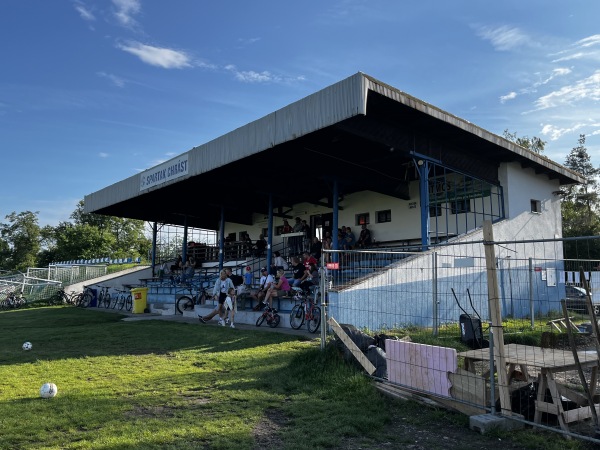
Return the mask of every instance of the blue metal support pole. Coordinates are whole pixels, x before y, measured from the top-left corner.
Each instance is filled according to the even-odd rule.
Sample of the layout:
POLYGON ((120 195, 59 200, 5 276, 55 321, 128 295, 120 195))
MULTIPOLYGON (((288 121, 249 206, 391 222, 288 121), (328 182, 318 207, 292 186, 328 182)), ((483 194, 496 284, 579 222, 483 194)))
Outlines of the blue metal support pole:
POLYGON ((152 277, 156 276, 155 275, 156 256, 157 238, 157 222, 153 222, 152 239, 152 259, 151 263, 152 267, 152 277))
POLYGON ((270 272, 272 257, 272 249, 273 227, 273 197, 272 193, 269 193, 269 204, 268 223, 267 250, 267 254, 266 267, 270 272))
POLYGON ((417 165, 419 172, 420 179, 419 184, 420 193, 421 221, 421 240, 422 250, 424 251, 428 250, 430 241, 429 230, 430 232, 429 219, 429 185, 428 181, 429 171, 429 161, 422 159, 417 160, 417 165))
POLYGON ((225 215, 224 208, 222 205, 221 209, 221 213, 219 233, 219 270, 222 270, 224 265, 224 233, 225 215))
MULTIPOLYGON (((338 233, 339 192, 338 180, 335 178, 333 185, 333 200, 332 204, 333 208, 332 231, 331 230, 332 244, 332 250, 339 250, 338 233)), ((332 254, 331 262, 339 262, 338 252, 332 254)))

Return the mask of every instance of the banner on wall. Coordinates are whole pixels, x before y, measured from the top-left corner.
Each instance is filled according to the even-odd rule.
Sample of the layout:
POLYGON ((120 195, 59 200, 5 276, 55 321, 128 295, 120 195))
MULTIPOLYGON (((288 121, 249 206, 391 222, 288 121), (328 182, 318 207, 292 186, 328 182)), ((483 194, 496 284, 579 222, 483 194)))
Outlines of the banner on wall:
POLYGON ((152 187, 157 186, 184 176, 188 174, 188 152, 171 160, 145 171, 140 174, 140 191, 148 189, 152 187))

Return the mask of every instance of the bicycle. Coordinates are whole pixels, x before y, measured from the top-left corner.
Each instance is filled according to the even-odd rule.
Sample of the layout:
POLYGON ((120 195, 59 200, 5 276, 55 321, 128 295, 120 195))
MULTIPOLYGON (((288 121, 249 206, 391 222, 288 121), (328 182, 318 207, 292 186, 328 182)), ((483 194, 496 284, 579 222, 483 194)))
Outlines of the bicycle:
POLYGON ((98 298, 97 307, 99 308, 103 306, 107 309, 110 307, 111 301, 111 296, 109 292, 110 287, 106 286, 102 286, 98 285, 98 286, 101 290, 101 291, 98 298))
POLYGON ((258 318, 256 322, 257 327, 261 326, 265 319, 267 323, 272 329, 278 326, 280 322, 280 317, 276 309, 267 307, 258 318))
MULTIPOLYGON (((308 331, 314 333, 318 330, 321 320, 321 309, 316 304, 311 296, 300 288, 294 287, 292 289, 296 292, 295 299, 300 300, 299 304, 294 305, 290 314, 290 326, 294 329, 299 329, 306 321, 308 331)), ((318 290, 316 296, 318 296, 318 290)))
POLYGON ((188 288, 190 292, 190 295, 185 295, 178 298, 176 302, 176 309, 179 314, 183 314, 184 311, 193 311, 196 305, 204 304, 210 296, 209 292, 205 289, 198 289, 195 295, 192 295, 192 288, 188 288))
POLYGON ((129 291, 125 290, 121 290, 117 289, 117 293, 114 297, 114 300, 112 304, 112 309, 118 308, 121 311, 124 307, 127 311, 131 311, 132 307, 132 297, 129 291))
POLYGON ((0 307, 3 309, 18 308, 26 304, 26 300, 22 293, 23 292, 16 293, 13 291, 8 293, 6 298, 0 303, 0 307))
POLYGON ((79 300, 76 304, 76 306, 80 307, 85 308, 89 307, 93 299, 93 295, 92 290, 89 286, 84 286, 84 290, 78 300, 79 300))
POLYGON ((53 298, 51 298, 50 304, 59 305, 59 304, 76 305, 81 302, 80 297, 84 294, 75 292, 77 291, 72 291, 68 294, 64 289, 59 289, 61 290, 57 291, 53 298))

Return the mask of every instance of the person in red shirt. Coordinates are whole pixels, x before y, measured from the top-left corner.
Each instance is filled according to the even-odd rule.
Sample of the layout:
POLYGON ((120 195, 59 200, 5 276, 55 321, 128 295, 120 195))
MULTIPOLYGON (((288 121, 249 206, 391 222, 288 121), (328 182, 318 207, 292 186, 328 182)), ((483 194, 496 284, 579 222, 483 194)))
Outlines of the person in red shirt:
POLYGON ((317 260, 311 255, 307 252, 303 252, 303 263, 306 269, 310 271, 311 267, 311 265, 313 265, 317 266, 318 264, 317 260))

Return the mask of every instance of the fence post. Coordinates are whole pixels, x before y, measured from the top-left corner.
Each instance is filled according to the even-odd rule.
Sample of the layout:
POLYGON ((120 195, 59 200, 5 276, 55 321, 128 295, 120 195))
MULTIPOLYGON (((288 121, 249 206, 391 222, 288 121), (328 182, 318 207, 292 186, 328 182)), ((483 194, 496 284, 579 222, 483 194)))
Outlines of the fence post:
POLYGON ((321 267, 319 268, 320 274, 320 281, 321 303, 321 342, 320 347, 321 351, 325 350, 325 346, 327 333, 327 300, 328 298, 326 289, 327 283, 327 272, 323 264, 324 262, 324 255, 322 255, 321 267))
POLYGON ((432 299, 433 303, 432 307, 433 315, 433 336, 437 338, 439 331, 439 322, 438 311, 439 305, 437 285, 438 280, 437 265, 437 252, 432 252, 432 265, 433 269, 432 278, 432 299))
POLYGON ((534 313, 533 290, 533 264, 532 259, 533 258, 529 257, 529 290, 530 312, 530 323, 532 330, 535 328, 534 317, 534 313))
POLYGON ((495 375, 494 364, 494 334, 493 327, 491 322, 489 322, 489 354, 490 358, 489 362, 490 372, 490 394, 491 414, 496 414, 495 401, 495 380, 494 373, 495 375))

